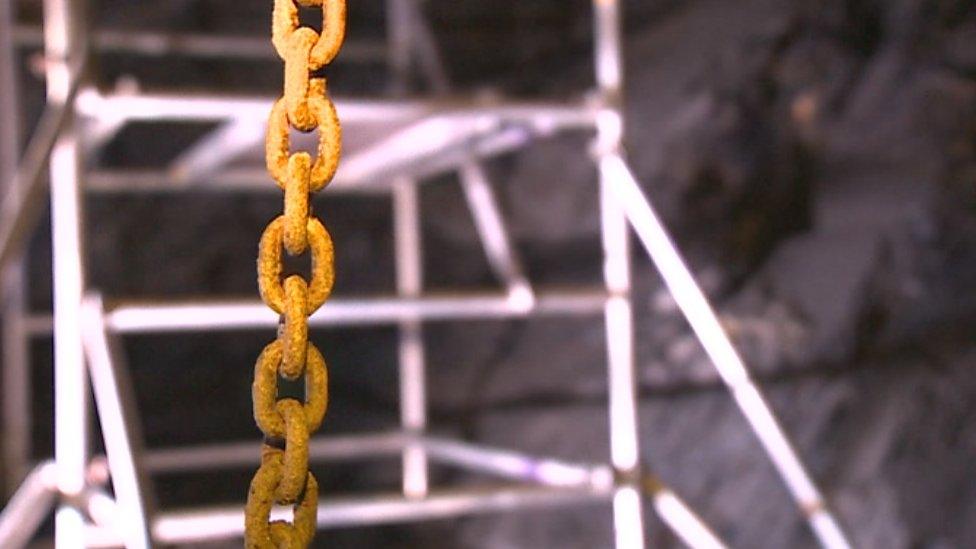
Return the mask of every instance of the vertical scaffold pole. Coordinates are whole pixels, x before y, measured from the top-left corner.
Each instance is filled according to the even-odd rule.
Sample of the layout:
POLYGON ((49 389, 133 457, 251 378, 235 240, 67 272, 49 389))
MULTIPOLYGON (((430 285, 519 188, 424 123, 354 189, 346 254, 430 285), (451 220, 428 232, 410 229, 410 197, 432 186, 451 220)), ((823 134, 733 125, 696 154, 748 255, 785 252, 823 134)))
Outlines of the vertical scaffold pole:
MULTIPOLYGON (((402 177, 396 180, 392 188, 394 241, 396 264, 396 281, 398 294, 405 299, 416 298, 422 290, 423 282, 422 245, 418 181, 402 177)), ((427 426, 426 363, 422 322, 418 319, 405 319, 399 323, 398 351, 401 427, 409 433, 422 436, 427 426)), ((415 34, 409 12, 409 0, 387 0, 387 13, 389 60, 394 93, 402 95, 409 91, 412 44, 415 34)), ((420 498, 427 494, 429 487, 427 454, 422 444, 407 444, 402 457, 402 490, 407 497, 420 498)))
POLYGON ((616 154, 622 148, 623 126, 622 105, 623 71, 620 4, 615 0, 593 0, 594 16, 595 68, 600 104, 595 152, 600 169, 600 194, 603 250, 605 255, 604 276, 609 295, 605 313, 608 356, 610 452, 618 483, 612 500, 616 549, 644 549, 643 509, 640 490, 640 454, 631 293, 631 259, 628 226, 624 212, 612 195, 613 173, 605 169, 606 159, 616 154))
MULTIPOLYGON (((82 512, 71 504, 71 498, 81 495, 85 486, 85 471, 88 454, 88 406, 89 392, 85 371, 80 316, 84 284, 82 241, 83 227, 79 145, 74 117, 69 114, 62 133, 53 149, 50 162, 54 303, 55 433, 55 458, 58 488, 64 498, 55 515, 55 541, 57 549, 83 548, 85 526, 82 512)), ((86 53, 83 18, 77 0, 44 0, 45 55, 48 103, 66 104, 73 80, 72 67, 77 65, 76 57, 86 53)))

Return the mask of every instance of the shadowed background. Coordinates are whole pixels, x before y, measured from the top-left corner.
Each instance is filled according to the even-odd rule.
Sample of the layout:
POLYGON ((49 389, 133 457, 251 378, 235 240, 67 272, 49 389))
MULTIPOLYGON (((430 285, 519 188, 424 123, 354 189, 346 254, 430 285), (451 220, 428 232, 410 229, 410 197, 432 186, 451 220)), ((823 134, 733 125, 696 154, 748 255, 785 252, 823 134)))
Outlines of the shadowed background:
MULTIPOLYGON (((976 489, 971 466, 976 450, 976 349, 971 334, 976 322, 976 141, 976 9, 965 0, 743 0, 625 1, 627 147, 634 170, 665 219, 857 547, 944 549, 976 546, 976 489)), ((643 447, 649 465, 734 547, 814 547, 814 542, 779 479, 647 260, 637 250, 635 295, 643 447)), ((429 391, 434 432, 575 459, 604 459, 606 391, 603 324, 597 319, 429 324, 429 391)), ((255 296, 254 261, 260 230, 282 207, 278 195, 189 192, 178 194, 92 195, 88 201, 89 276, 110 297, 255 296)), ((497 90, 524 97, 577 95, 592 87, 589 2, 430 0, 425 8, 453 80, 461 90, 497 90)), ((128 337, 125 343, 149 447, 258 438, 250 413, 252 362, 273 332, 128 337)), ((584 153, 587 135, 545 139, 486 164, 533 282, 599 282, 600 257, 595 169, 584 153)), ((608 509, 522 512, 393 527, 323 531, 315 542, 324 547, 594 548, 610 546, 608 509)), ((314 339, 330 363, 332 400, 323 435, 397 426, 396 335, 392 329, 316 330, 314 339)), ((323 192, 314 205, 337 241, 337 297, 394 292, 389 199, 323 192)), ((495 286, 455 177, 448 174, 422 186, 426 287, 438 290, 495 286)), ((278 59, 228 62, 105 54, 95 58, 103 87, 136 82, 146 90, 207 88, 236 93, 278 94, 282 71, 278 59)), ((101 1, 91 5, 93 27, 268 36, 271 2, 213 0, 101 1)), ((107 146, 99 161, 105 166, 163 166, 212 125, 130 126, 107 146)), ((162 507, 244 501, 251 471, 158 477, 156 486, 162 507)), ((397 461, 313 466, 325 493, 347 493, 397 485, 397 461)), ((51 454, 51 345, 35 342, 35 456, 51 454)), ((341 56, 329 73, 331 91, 339 95, 382 95, 392 90, 383 65, 344 63, 341 56)), ((49 233, 42 222, 30 254, 32 308, 51 308, 49 233)), ((386 28, 382 1, 350 2, 350 38, 380 40, 386 28)), ((21 58, 24 113, 29 127, 43 104, 43 81, 31 74, 31 50, 21 58)), ((654 547, 680 546, 657 520, 650 517, 647 536, 654 547)), ((39 3, 20 1, 21 23, 39 23, 39 3)), ((435 469, 435 481, 464 481, 456 472, 435 469)))

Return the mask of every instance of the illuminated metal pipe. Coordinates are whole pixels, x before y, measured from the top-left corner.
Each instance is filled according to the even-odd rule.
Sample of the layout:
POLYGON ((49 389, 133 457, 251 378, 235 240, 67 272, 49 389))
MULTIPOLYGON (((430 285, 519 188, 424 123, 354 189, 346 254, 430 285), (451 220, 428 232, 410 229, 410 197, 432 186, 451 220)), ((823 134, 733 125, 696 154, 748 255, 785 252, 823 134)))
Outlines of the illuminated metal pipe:
POLYGON ((694 549, 726 549, 726 545, 671 489, 663 484, 649 473, 645 473, 642 483, 643 490, 652 500, 655 510, 664 523, 668 525, 685 544, 694 549))
MULTIPOLYGON (((70 134, 58 140, 51 157, 54 282, 55 398, 55 449, 60 491, 68 496, 80 494, 86 484, 84 475, 88 451, 88 383, 85 375, 80 322, 80 308, 84 284, 83 261, 81 250, 81 194, 79 188, 78 144, 75 136, 70 134)), ((82 546, 84 521, 79 510, 63 503, 56 513, 56 543, 59 549, 82 546)))
POLYGON ((623 159, 615 154, 601 160, 601 169, 610 175, 615 183, 611 188, 618 204, 624 209, 631 224, 647 250, 675 300, 711 359, 724 383, 729 387, 736 402, 782 477, 822 546, 832 549, 847 549, 851 546, 760 391, 750 376, 743 361, 681 256, 660 219, 642 192, 638 183, 623 159))
MULTIPOLYGON (((392 190, 393 220, 397 291, 401 298, 417 299, 423 288, 423 274, 421 216, 417 181, 401 178, 396 180, 392 190)), ((400 319, 398 338, 398 365, 399 399, 401 427, 413 435, 422 435, 427 427, 426 364, 421 317, 412 315, 400 319)), ((423 497, 429 491, 428 464, 425 448, 419 444, 413 443, 404 448, 402 459, 402 488, 405 496, 413 498, 423 497)))
MULTIPOLYGON (((400 426, 412 436, 410 443, 404 445, 401 457, 401 488, 404 496, 415 499, 425 497, 429 490, 429 463, 426 448, 417 442, 416 436, 425 433, 427 425, 426 356, 422 321, 419 317, 401 318, 398 327, 398 375, 400 426)), ((392 178, 393 230, 397 292, 401 297, 416 298, 423 292, 423 247, 418 179, 403 171, 392 178)), ((414 31, 408 19, 410 0, 387 0, 388 66, 392 72, 394 92, 401 95, 408 91, 411 64, 410 45, 413 40, 414 31)), ((368 161, 364 164, 389 165, 384 149, 406 149, 405 161, 415 162, 417 144, 427 140, 413 141, 413 137, 407 135, 407 142, 401 147, 391 146, 389 140, 374 145, 360 157, 368 161), (369 156, 374 150, 380 153, 376 160, 369 161, 369 156)), ((428 133, 427 139, 435 137, 434 133, 428 133)), ((357 164, 353 162, 353 174, 357 164)))
POLYGON ((573 463, 565 461, 531 456, 523 453, 441 438, 425 437, 424 444, 432 459, 464 468, 520 481, 536 483, 552 487, 581 488, 587 487, 600 490, 609 490, 613 484, 614 478, 612 470, 609 466, 573 463))
POLYGON ((498 125, 494 128, 478 132, 469 139, 461 140, 449 145, 442 151, 429 151, 426 155, 413 157, 398 165, 389 166, 385 169, 375 169, 365 174, 363 179, 356 180, 339 173, 340 190, 350 190, 355 187, 380 187, 395 177, 408 177, 419 180, 425 179, 457 168, 473 158, 488 158, 525 147, 537 135, 524 126, 512 126, 498 125))
POLYGON ((147 483, 141 468, 141 431, 133 424, 138 416, 130 399, 133 394, 124 365, 120 363, 106 331, 102 301, 99 296, 88 296, 83 303, 81 316, 84 344, 103 440, 111 469, 111 480, 118 504, 119 518, 118 524, 127 549, 148 549, 151 545, 149 534, 149 518, 151 513, 147 493, 147 483))
MULTIPOLYGON (((593 128, 595 112, 587 102, 549 103, 514 102, 456 98, 442 98, 434 100, 337 100, 337 110, 347 126, 359 123, 410 124, 364 150, 355 151, 343 162, 332 188, 383 183, 396 176, 423 177, 460 165, 469 158, 497 154, 525 145, 531 134, 546 135, 559 130, 593 128)), ((221 143, 229 137, 234 141, 251 142, 260 140, 266 112, 273 99, 207 95, 126 93, 103 94, 93 89, 86 89, 79 94, 78 111, 105 124, 116 127, 127 121, 152 120, 232 120, 238 129, 247 128, 245 136, 219 134, 221 143)), ((127 179, 135 174, 127 173, 123 179, 94 176, 88 188, 96 190, 145 190, 147 185, 127 179)), ((188 183, 199 183, 204 176, 193 169, 180 171, 175 181, 153 186, 152 190, 181 189, 188 183)), ((223 178, 233 181, 239 178, 247 181, 244 186, 267 187, 263 169, 223 178)), ((217 157, 209 142, 201 142, 189 159, 217 157)), ((185 167, 188 162, 182 160, 178 167, 185 167)))
MULTIPOLYGON (((473 158, 491 157, 525 146, 536 134, 527 127, 477 122, 464 126, 464 131, 456 131, 459 126, 437 119, 423 122, 412 129, 424 130, 425 134, 436 133, 441 141, 438 146, 417 146, 428 141, 424 136, 410 135, 406 129, 398 132, 392 137, 363 150, 352 153, 339 169, 329 188, 335 192, 380 192, 389 190, 391 182, 403 177, 420 180, 460 167, 473 158), (436 130, 434 125, 446 131, 436 130)), ((176 173, 123 170, 102 170, 89 174, 85 190, 101 192, 129 193, 140 192, 175 192, 189 189, 231 191, 249 190, 267 192, 276 188, 267 184, 268 175, 264 169, 231 168, 212 173, 216 166, 210 163, 201 170, 182 170, 176 173)), ((255 141, 260 139, 252 125, 244 124, 250 135, 234 136, 235 141, 255 141)), ((206 149, 198 149, 197 154, 204 153, 206 149)))
POLYGON ((110 496, 101 489, 97 488, 89 488, 86 492, 85 498, 86 502, 86 511, 91 518, 94 524, 101 526, 109 526, 114 529, 118 529, 118 521, 123 518, 124 514, 119 512, 119 507, 115 499, 110 496))
POLYGON ((608 363, 610 451, 613 468, 622 478, 631 480, 631 484, 621 484, 616 489, 613 498, 615 549, 640 549, 644 548, 643 507, 638 487, 632 483, 639 478, 640 443, 637 423, 638 419, 635 363, 633 343, 633 313, 630 298, 630 269, 629 242, 624 214, 608 196, 609 174, 603 174, 601 180, 601 201, 605 263, 604 271, 608 289, 611 293, 605 309, 608 363))
MULTIPOLYGON (((433 297, 419 298, 428 305, 408 301, 404 302, 395 299, 331 300, 329 305, 342 308, 315 319, 313 326, 364 326, 395 323, 401 317, 419 309, 423 310, 422 317, 428 320, 469 319, 478 318, 478 313, 467 308, 482 308, 488 311, 488 318, 518 317, 535 314, 542 315, 554 315, 562 313, 577 315, 599 314, 606 292, 596 291, 549 292, 540 306, 527 311, 510 303, 509 295, 483 294, 439 298, 433 297), (464 302, 460 308, 451 306, 451 302, 464 302)), ((230 330, 237 329, 267 328, 277 322, 276 317, 253 301, 227 301, 177 302, 173 303, 129 302, 117 304, 114 310, 117 316, 109 325, 123 333, 189 331, 213 327, 230 330), (156 322, 145 320, 155 310, 167 315, 156 322), (181 321, 172 317, 186 314, 203 314, 203 318, 188 318, 181 321)), ((25 330, 32 335, 39 336, 50 334, 53 328, 52 318, 47 315, 32 315, 25 320, 25 330)))
MULTIPOLYGON (((321 500, 318 506, 318 525, 322 528, 402 523, 467 515, 511 511, 530 508, 605 502, 610 494, 599 490, 540 487, 519 487, 503 486, 494 488, 434 491, 421 500, 410 499, 400 495, 340 498, 321 500)), ((188 543, 228 538, 243 535, 243 510, 239 507, 221 507, 198 511, 163 513, 154 523, 154 536, 157 543, 166 544, 188 543)), ((277 509, 272 515, 272 520, 284 519, 291 511, 286 509, 277 509)))
MULTIPOLYGON (((643 504, 637 484, 641 476, 634 348, 633 336, 634 332, 631 296, 631 256, 627 223, 622 209, 610 195, 616 174, 600 168, 601 235, 604 252, 604 279, 611 296, 606 305, 605 314, 608 361, 610 450, 615 473, 624 481, 618 484, 613 496, 614 542, 616 549, 641 549, 645 548, 643 513, 643 504)), ((594 24, 594 58, 595 76, 599 91, 600 110, 596 119, 597 134, 593 149, 598 162, 620 149, 622 139, 622 93, 623 79, 620 6, 618 0, 593 0, 594 24)))
MULTIPOLYGON (((600 312, 607 298, 604 291, 554 291, 540 294, 535 307, 528 311, 514 305, 506 294, 477 294, 409 299, 390 298, 384 299, 333 299, 309 319, 309 327, 336 326, 364 326, 396 323, 402 319, 419 318, 428 321, 520 317, 532 315, 574 314, 591 315, 600 312)), ((279 317, 257 301, 196 301, 161 303, 126 302, 110 306, 106 316, 107 325, 111 331, 119 333, 194 331, 205 329, 251 329, 277 326, 279 317)))
MULTIPOLYGON (((54 315, 54 447, 58 489, 63 498, 55 514, 55 543, 58 549, 80 548, 84 545, 85 523, 81 510, 71 503, 71 498, 80 496, 85 488, 85 473, 88 458, 89 402, 80 323, 80 310, 85 284, 82 238, 83 230, 80 147, 71 98, 77 89, 78 75, 87 54, 87 37, 77 3, 72 0, 43 0, 47 104, 63 110, 51 134, 59 135, 50 152, 50 162, 54 315)), ((0 242, 5 249, 8 243, 0 242)), ((18 210, 19 217, 25 210, 18 210)))
MULTIPOLYGON (((410 446, 421 446, 432 460, 509 479, 542 484, 555 487, 592 487, 606 489, 613 483, 613 473, 606 465, 590 465, 537 457, 518 452, 436 437, 415 436, 407 432, 395 432, 321 437, 311 439, 309 446, 310 461, 342 461, 357 460, 366 457, 394 457, 410 446)), ((154 474, 198 471, 238 467, 254 467, 259 461, 258 444, 248 441, 176 448, 154 449, 144 452, 140 461, 145 470, 154 474)), ((108 466, 105 456, 98 456, 93 459, 88 473, 97 478, 107 478, 108 466)))
POLYGON ((508 293, 514 304, 527 310, 531 308, 535 299, 532 287, 524 272, 521 260, 512 243, 502 214, 493 190, 482 167, 474 161, 463 162, 460 168, 461 186, 481 240, 488 260, 496 276, 508 289, 508 293))
MULTIPOLYGON (((390 190, 392 181, 400 177, 422 180, 456 168, 473 157, 490 157, 522 147, 534 137, 527 129, 520 127, 506 127, 498 131, 482 132, 470 139, 459 139, 445 149, 421 156, 416 154, 403 155, 397 160, 385 155, 375 155, 376 162, 370 165, 360 165, 357 174, 354 170, 340 167, 329 188, 331 192, 356 193, 384 193, 390 190)), ((235 192, 248 191, 267 193, 278 189, 273 185, 269 185, 267 171, 261 168, 225 168, 206 176, 190 173, 183 178, 176 178, 173 173, 155 170, 104 169, 91 172, 86 177, 86 190, 91 192, 131 194, 145 192, 163 193, 184 192, 188 190, 215 192, 235 192)))
MULTIPOLYGON (((410 167, 425 164, 431 164, 458 150, 468 151, 474 149, 473 143, 486 141, 506 130, 499 121, 492 118, 453 120, 448 116, 433 116, 396 130, 366 147, 351 152, 345 160, 333 185, 338 186, 354 185, 373 180, 395 180, 411 177, 410 167)), ((529 132, 519 128, 520 134, 529 132)))
POLYGON ((45 461, 34 468, 23 481, 19 488, 9 500, 0 515, 0 547, 9 548, 18 548, 26 546, 57 501, 57 469, 53 461, 45 461))
MULTIPOLYGON (((259 464, 260 454, 260 443, 246 441, 183 447, 149 449, 144 452, 141 461, 142 468, 147 472, 156 474, 203 471, 239 467, 253 467, 259 464)), ((402 451, 409 437, 399 432, 353 435, 321 437, 310 439, 309 448, 309 458, 313 461, 338 461, 359 459, 369 456, 392 456, 402 451)), ((108 473, 108 464, 104 456, 95 456, 90 467, 90 474, 99 477, 105 477, 108 473)))
MULTIPOLYGON (((453 122, 460 122, 495 118, 511 123, 527 124, 545 133, 571 128, 588 129, 594 126, 595 112, 590 104, 582 101, 550 102, 510 101, 456 97, 446 97, 426 100, 414 99, 395 100, 339 98, 334 100, 339 115, 345 124, 375 123, 386 125, 416 121, 421 118, 437 116, 453 122)), ((179 121, 210 121, 245 118, 266 119, 268 111, 276 98, 184 93, 114 93, 104 94, 93 88, 87 88, 78 92, 77 112, 89 118, 136 121, 168 120, 179 121)))

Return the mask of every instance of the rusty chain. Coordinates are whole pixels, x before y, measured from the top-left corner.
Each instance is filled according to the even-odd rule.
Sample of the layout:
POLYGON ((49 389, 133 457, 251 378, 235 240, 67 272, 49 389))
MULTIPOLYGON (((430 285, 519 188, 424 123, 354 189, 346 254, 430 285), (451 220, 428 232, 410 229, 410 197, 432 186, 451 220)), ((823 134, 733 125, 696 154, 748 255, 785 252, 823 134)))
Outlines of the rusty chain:
POLYGON ((334 253, 332 239, 322 223, 311 215, 309 196, 325 187, 335 174, 341 148, 341 129, 335 108, 328 96, 325 79, 311 76, 335 59, 345 36, 346 0, 274 0, 272 43, 285 64, 284 93, 271 109, 266 140, 266 160, 269 173, 284 193, 284 214, 272 221, 261 236, 257 265, 258 285, 263 302, 282 317, 277 339, 265 347, 256 363, 252 391, 254 419, 265 437, 260 466, 251 483, 245 510, 245 548, 307 548, 316 530, 318 483, 308 468, 308 439, 323 421, 328 402, 327 367, 321 352, 308 340, 308 319, 328 298, 334 283, 334 253), (305 152, 290 153, 289 129, 305 132, 320 130, 316 158, 305 152), (283 251, 292 256, 311 253, 310 280, 298 275, 283 276, 283 251), (305 401, 278 397, 278 376, 291 380, 304 377, 305 401), (300 25, 297 2, 304 7, 320 7, 323 13, 322 32, 300 25), (271 508, 275 505, 293 505, 293 522, 270 521, 271 508))

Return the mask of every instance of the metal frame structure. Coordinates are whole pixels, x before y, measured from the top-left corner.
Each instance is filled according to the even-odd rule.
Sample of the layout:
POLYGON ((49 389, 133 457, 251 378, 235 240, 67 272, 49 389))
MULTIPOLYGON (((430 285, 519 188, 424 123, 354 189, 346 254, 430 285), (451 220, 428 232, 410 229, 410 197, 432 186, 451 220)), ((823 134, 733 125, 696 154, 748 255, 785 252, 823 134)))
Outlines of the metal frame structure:
MULTIPOLYGON (((846 548, 850 545, 625 162, 623 145, 621 9, 619 0, 593 0, 596 89, 586 101, 530 103, 453 96, 430 32, 416 0, 388 0, 389 34, 386 49, 359 43, 343 53, 368 60, 384 54, 395 77, 394 99, 337 100, 339 114, 352 135, 359 125, 384 124, 397 128, 346 156, 332 189, 391 194, 393 207, 398 296, 332 302, 309 321, 312 327, 386 324, 399 326, 401 429, 395 432, 312 439, 311 459, 340 460, 372 455, 402 456, 402 487, 398 493, 322 500, 317 516, 321 527, 399 522, 539 506, 610 503, 614 516, 615 548, 644 548, 643 505, 645 498, 689 547, 725 546, 675 494, 651 477, 641 464, 633 342, 630 235, 632 226, 824 548, 846 548), (573 463, 431 436, 427 431, 423 321, 527 317, 537 315, 603 315, 608 356, 610 464, 573 463), (593 157, 598 165, 605 285, 588 289, 534 289, 524 272, 479 159, 527 146, 534 138, 570 129, 594 131, 593 157), (504 289, 464 295, 435 296, 424 294, 418 186, 423 177, 456 170, 488 259, 504 289), (427 469, 435 461, 495 476, 499 483, 477 488, 447 489, 431 486, 427 469), (419 66, 435 94, 429 99, 405 99, 406 75, 419 66)), ((81 70, 88 48, 120 49, 144 55, 267 56, 271 46, 230 38, 89 32, 75 0, 44 0, 44 33, 17 25, 11 2, 0 2, 0 117, 9 122, 17 118, 14 46, 44 45, 49 107, 17 167, 19 130, 15 123, 3 123, 2 176, 6 186, 0 211, 0 265, 3 269, 3 431, 7 482, 21 485, 0 516, 0 547, 22 546, 54 505, 56 547, 142 547, 240 536, 244 530, 241 506, 174 511, 154 509, 149 473, 252 466, 258 458, 257 442, 150 451, 143 447, 127 369, 113 342, 124 334, 273 327, 278 320, 256 301, 106 303, 85 283, 82 213, 85 192, 180 191, 188 188, 235 192, 272 188, 263 171, 226 168, 235 156, 260 144, 271 99, 151 94, 136 91, 103 94, 86 85, 81 70), (80 159, 134 120, 208 120, 222 123, 162 172, 82 171, 80 159), (26 340, 53 329, 55 345, 55 456, 29 472, 29 361, 26 340), (50 169, 55 303, 52 319, 28 313, 24 300, 24 243, 43 200, 44 163, 50 169), (89 447, 89 382, 104 435, 105 456, 92 456, 89 447)))

